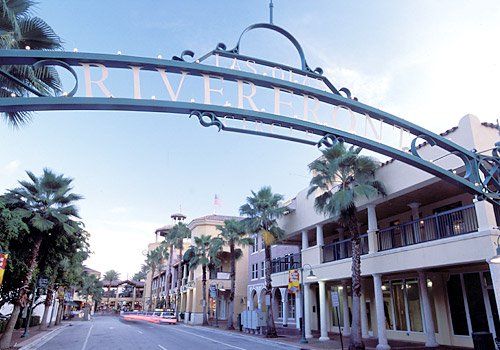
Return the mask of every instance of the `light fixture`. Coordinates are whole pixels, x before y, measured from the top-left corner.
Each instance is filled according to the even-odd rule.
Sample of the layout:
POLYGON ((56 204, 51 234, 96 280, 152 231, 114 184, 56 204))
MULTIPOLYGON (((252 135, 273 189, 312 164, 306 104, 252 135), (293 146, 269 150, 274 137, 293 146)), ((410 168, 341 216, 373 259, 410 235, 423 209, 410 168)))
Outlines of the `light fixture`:
POLYGON ((500 234, 497 238, 497 242, 496 255, 487 261, 490 263, 493 264, 500 264, 500 234))
POLYGON ((30 50, 32 48, 29 46, 25 46, 25 47, 26 50, 30 50))
POLYGON ((74 47, 73 52, 77 53, 75 52, 78 52, 78 48, 75 48, 74 47))
POLYGON ((157 57, 158 59, 162 59, 162 55, 158 55, 157 57))
POLYGON ((309 275, 308 274, 307 279, 316 279, 316 277, 313 272, 314 271, 310 270, 309 275))

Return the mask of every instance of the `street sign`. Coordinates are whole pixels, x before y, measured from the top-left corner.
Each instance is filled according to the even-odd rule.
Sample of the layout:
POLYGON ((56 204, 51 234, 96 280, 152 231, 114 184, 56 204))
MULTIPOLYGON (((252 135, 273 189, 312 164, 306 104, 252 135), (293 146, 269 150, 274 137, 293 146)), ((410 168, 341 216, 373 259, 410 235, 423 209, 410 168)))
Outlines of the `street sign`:
POLYGON ((331 294, 331 299, 332 307, 340 307, 339 296, 338 292, 332 291, 331 294))
POLYGON ((217 296, 217 286, 215 285, 210 285, 209 290, 209 296, 210 298, 214 298, 214 300, 217 296))

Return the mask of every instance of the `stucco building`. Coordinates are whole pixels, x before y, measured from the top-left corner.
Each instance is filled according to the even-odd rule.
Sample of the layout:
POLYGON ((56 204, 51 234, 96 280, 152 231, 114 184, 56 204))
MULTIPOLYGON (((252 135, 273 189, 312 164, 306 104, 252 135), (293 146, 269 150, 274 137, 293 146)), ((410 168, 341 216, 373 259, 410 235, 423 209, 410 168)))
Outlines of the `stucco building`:
MULTIPOLYGON (((475 197, 436 177, 398 161, 389 160, 375 174, 387 187, 387 197, 357 203, 363 253, 361 260, 362 281, 361 318, 362 334, 364 338, 377 338, 378 348, 389 349, 388 340, 404 340, 424 343, 428 346, 443 345, 472 347, 472 332, 486 331, 500 337, 499 309, 500 295, 500 273, 498 265, 489 264, 487 260, 495 255, 500 222, 500 209, 485 201, 477 201, 475 197)), ((306 188, 295 197, 294 209, 279 222, 287 234, 287 241, 300 245, 301 264, 310 264, 317 280, 305 280, 305 330, 308 338, 318 331, 321 341, 338 332, 338 318, 344 334, 350 334, 351 310, 351 243, 343 228, 330 219, 318 214, 314 209, 314 194, 307 198, 306 188), (338 292, 340 304, 338 310, 332 307, 331 295, 338 292)), ((467 149, 490 152, 499 138, 498 126, 480 122, 476 116, 468 115, 460 119, 459 125, 441 134, 467 149)), ((464 173, 463 163, 456 157, 439 152, 424 142, 418 151, 427 159, 431 159, 453 172, 464 173)), ((287 270, 272 274, 274 305, 289 305, 288 313, 292 312, 292 305, 281 301, 286 298, 287 270)))

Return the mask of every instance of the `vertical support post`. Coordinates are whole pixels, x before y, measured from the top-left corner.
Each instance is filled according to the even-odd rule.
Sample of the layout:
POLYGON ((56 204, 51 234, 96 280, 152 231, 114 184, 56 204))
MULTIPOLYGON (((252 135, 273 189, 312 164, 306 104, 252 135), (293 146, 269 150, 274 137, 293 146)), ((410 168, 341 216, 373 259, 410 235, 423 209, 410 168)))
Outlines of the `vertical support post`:
POLYGON ((368 220, 368 236, 369 254, 377 252, 379 250, 377 237, 378 225, 375 207, 377 206, 374 204, 368 204, 367 206, 368 220))
POLYGON ((300 343, 304 343, 303 344, 308 343, 308 341, 306 338, 305 327, 305 312, 304 291, 304 287, 303 276, 304 270, 305 269, 301 268, 299 269, 300 273, 300 285, 301 305, 301 311, 302 309, 301 316, 301 336, 300 343))
POLYGON ((323 229, 323 225, 317 225, 316 228, 316 240, 317 246, 321 247, 322 246, 324 245, 324 238, 323 229))
POLYGON ((304 284, 304 314, 303 316, 305 324, 305 335, 306 339, 308 339, 312 338, 311 327, 311 308, 310 289, 310 285, 308 284, 304 284))
POLYGON ((368 321, 366 305, 366 300, 365 291, 366 289, 363 282, 362 285, 362 290, 360 299, 360 303, 361 323, 361 328, 362 338, 367 338, 369 337, 368 330, 368 321))
POLYGON ((306 230, 303 230, 302 233, 302 250, 307 249, 309 246, 308 239, 308 235, 306 230))
POLYGON ((387 350, 391 349, 388 343, 386 332, 386 321, 384 311, 384 304, 382 291, 382 287, 381 274, 373 274, 374 287, 375 301, 376 310, 377 326, 378 340, 377 349, 387 350))
POLYGON ((428 294, 427 287, 427 279, 424 271, 419 270, 418 273, 418 280, 423 309, 424 317, 424 324, 425 328, 426 338, 425 347, 436 347, 439 345, 436 340, 434 324, 432 314, 431 306, 428 294))
POLYGON ((324 341, 331 340, 328 336, 328 329, 327 323, 328 317, 327 312, 328 314, 326 302, 327 304, 326 290, 325 281, 318 281, 319 287, 319 292, 320 326, 320 336, 319 340, 324 341))
POLYGON ((283 291, 282 296, 282 301, 283 319, 283 327, 287 327, 288 315, 288 293, 286 288, 282 288, 281 290, 283 291))

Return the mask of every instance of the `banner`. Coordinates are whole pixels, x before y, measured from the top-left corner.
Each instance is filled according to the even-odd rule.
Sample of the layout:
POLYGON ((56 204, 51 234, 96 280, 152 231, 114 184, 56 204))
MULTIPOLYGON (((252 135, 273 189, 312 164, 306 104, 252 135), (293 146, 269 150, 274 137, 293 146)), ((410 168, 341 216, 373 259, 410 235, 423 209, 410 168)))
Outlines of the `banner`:
POLYGON ((6 267, 9 254, 3 253, 1 254, 0 255, 0 286, 1 286, 3 282, 3 278, 6 267))
POLYGON ((289 274, 288 291, 289 294, 295 294, 300 292, 300 271, 298 270, 289 270, 289 274))

